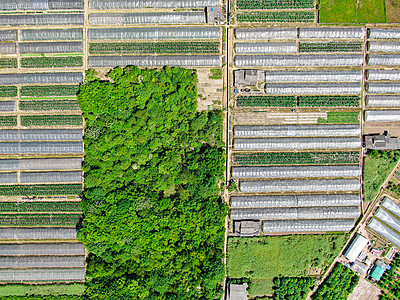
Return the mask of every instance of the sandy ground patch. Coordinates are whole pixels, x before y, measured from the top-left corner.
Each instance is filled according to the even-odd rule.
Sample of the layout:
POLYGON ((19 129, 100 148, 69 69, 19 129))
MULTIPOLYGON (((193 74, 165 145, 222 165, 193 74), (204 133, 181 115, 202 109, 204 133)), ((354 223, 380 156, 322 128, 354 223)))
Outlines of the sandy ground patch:
POLYGON ((352 294, 349 295, 348 300, 378 300, 379 298, 380 292, 381 294, 380 289, 376 286, 370 283, 366 280, 362 278, 360 278, 360 280, 358 284, 354 290, 352 294))

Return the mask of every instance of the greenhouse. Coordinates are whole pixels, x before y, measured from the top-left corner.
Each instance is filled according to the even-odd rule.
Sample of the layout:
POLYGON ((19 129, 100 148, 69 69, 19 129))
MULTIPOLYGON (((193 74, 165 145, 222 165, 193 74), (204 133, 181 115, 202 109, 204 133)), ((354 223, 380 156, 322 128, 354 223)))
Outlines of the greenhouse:
POLYGON ((396 66, 400 65, 400 54, 371 54, 369 55, 368 56, 368 64, 371 65, 375 65, 392 66, 396 66))
POLYGON ((84 0, 29 0, 31 1, 25 0, 2 0, 2 3, 0 7, 0 10, 38 10, 61 9, 84 9, 84 0))
POLYGON ((265 81, 268 82, 361 82, 363 75, 361 71, 289 71, 265 71, 265 81))
POLYGON ((259 167, 232 167, 232 177, 235 178, 309 178, 314 177, 314 178, 337 177, 356 177, 361 176, 361 167, 357 165, 350 165, 346 166, 281 166, 259 167))
POLYGON ((39 281, 53 281, 57 280, 70 281, 83 281, 85 278, 85 268, 80 268, 60 269, 56 268, 54 269, 50 268, 46 268, 42 269, 31 269, 27 270, 21 269, 0 269, 0 281, 28 281, 32 282, 39 281))
POLYGON ((0 111, 3 112, 11 112, 16 111, 16 101, 0 101, 0 111))
POLYGON ((371 95, 367 96, 366 101, 367 107, 400 107, 400 95, 371 95))
POLYGON ((0 41, 17 41, 18 39, 18 34, 17 30, 1 30, 0 33, 0 41))
POLYGON ((74 183, 78 183, 82 182, 82 171, 69 171, 59 172, 56 171, 52 172, 21 172, 20 179, 21 183, 74 183))
POLYGON ((89 21, 90 25, 118 25, 141 24, 200 24, 205 23, 205 12, 155 12, 153 13, 97 13, 89 15, 89 21))
POLYGON ((21 170, 61 170, 66 169, 70 170, 75 169, 81 169, 82 165, 82 158, 41 158, 37 159, 0 159, 0 170, 4 171, 21 170))
POLYGON ((288 40, 292 39, 296 39, 298 34, 297 29, 293 27, 279 28, 264 28, 237 28, 235 31, 236 39, 241 40, 264 40, 283 39, 288 40))
POLYGON ((319 55, 313 54, 308 55, 237 55, 235 58, 235 63, 236 67, 258 66, 262 67, 275 66, 286 66, 290 67, 305 66, 362 66, 363 62, 363 56, 358 54, 337 55, 337 54, 328 55, 324 54, 319 55))
POLYGON ((400 110, 389 110, 391 111, 383 110, 377 110, 375 111, 365 111, 365 122, 399 122, 400 120, 400 110))
POLYGON ((234 139, 234 150, 276 150, 280 149, 285 150, 294 150, 317 149, 344 149, 348 148, 350 149, 357 148, 361 148, 361 139, 357 137, 330 137, 326 138, 250 138, 234 139))
POLYGON ((155 8, 171 8, 175 9, 180 8, 202 8, 210 6, 219 6, 220 2, 217 0, 153 0, 115 0, 111 1, 107 0, 89 0, 89 8, 94 10, 125 9, 155 8))
POLYGON ((235 52, 238 54, 253 54, 276 53, 297 53, 297 44, 294 42, 268 42, 264 43, 235 43, 235 52))
POLYGON ((221 30, 217 27, 146 27, 142 28, 104 28, 88 29, 89 40, 126 40, 149 39, 153 40, 176 39, 219 39, 221 36, 221 30))
POLYGON ((83 130, 81 129, 27 129, 17 129, 13 130, 0 130, 0 141, 82 141, 83 137, 83 130))
POLYGON ((83 81, 83 76, 81 72, 69 72, 67 73, 37 73, 11 74, 0 74, 0 85, 30 84, 53 83, 79 83, 83 81))
POLYGON ((82 154, 84 149, 82 142, 33 142, 31 143, 27 142, 23 143, 15 142, 8 143, 2 142, 0 145, 0 154, 82 154))
POLYGON ((387 94, 400 94, 400 82, 392 82, 388 83, 376 82, 369 82, 367 86, 367 92, 370 93, 382 94, 386 93, 387 94))
POLYGON ((266 84, 265 90, 267 95, 328 95, 332 94, 343 95, 351 95, 360 94, 362 89, 360 83, 297 83, 293 83, 289 84, 285 83, 273 83, 271 84, 266 84))
POLYGON ((299 28, 299 38, 302 39, 363 39, 365 35, 365 28, 337 28, 328 27, 324 28, 299 28))
POLYGON ((0 228, 0 239, 5 239, 12 240, 16 239, 20 240, 27 239, 31 240, 36 239, 41 239, 39 240, 46 239, 77 239, 77 230, 74 228, 67 228, 45 227, 36 227, 34 228, 0 228))
POLYGON ((273 180, 251 181, 240 181, 240 191, 246 193, 253 193, 262 192, 266 193, 289 192, 320 192, 343 191, 359 191, 361 186, 360 184, 360 180, 356 179, 332 179, 328 180, 273 180))
POLYGON ((0 43, 0 54, 15 54, 16 52, 16 44, 14 43, 0 43))
POLYGON ((368 76, 368 80, 374 81, 385 80, 400 81, 400 70, 368 70, 367 72, 368 76))
POLYGON ((21 30, 21 41, 30 41, 51 40, 83 40, 83 29, 44 29, 42 30, 21 30))
POLYGON ((381 204, 382 208, 383 207, 395 215, 400 218, 400 206, 393 201, 387 197, 385 197, 381 204))
POLYGON ((89 57, 89 67, 112 68, 111 67, 132 65, 144 67, 157 67, 168 66, 191 67, 209 67, 213 66, 217 67, 220 66, 220 57, 215 55, 215 56, 208 55, 186 56, 174 56, 169 56, 102 56, 95 56, 89 57))
POLYGON ((0 184, 4 184, 17 183, 17 173, 0 173, 0 184))
POLYGON ((354 227, 355 223, 354 219, 325 219, 321 220, 292 220, 280 221, 282 220, 274 221, 263 221, 263 232, 267 234, 270 233, 274 233, 307 232, 335 232, 350 231, 354 227))
POLYGON ((376 211, 374 215, 374 216, 382 222, 389 226, 393 229, 398 232, 400 232, 400 220, 382 208, 380 206, 376 211))
POLYGON ((378 220, 373 218, 372 218, 367 226, 374 231, 395 245, 395 246, 400 247, 400 236, 398 233, 391 229, 389 227, 378 220))
POLYGON ((292 220, 307 219, 333 219, 331 218, 345 219, 358 218, 360 215, 360 209, 357 207, 318 207, 296 208, 268 208, 246 209, 232 209, 230 214, 233 221, 244 220, 287 220, 294 219, 292 220))
POLYGON ((372 39, 400 39, 400 29, 384 29, 372 28, 370 29, 369 30, 369 38, 372 39))
POLYGON ((379 52, 396 53, 400 53, 400 42, 377 41, 376 41, 372 41, 368 43, 368 48, 369 52, 379 52))
POLYGON ((361 134, 361 130, 360 125, 330 125, 320 124, 318 125, 238 125, 234 127, 235 138, 236 137, 297 137, 340 136, 358 136, 361 134))
POLYGON ((82 243, 24 243, 20 244, 0 244, 0 256, 12 256, 19 255, 17 256, 25 255, 29 256, 36 255, 85 255, 85 249, 82 243))
POLYGON ((19 43, 18 48, 20 53, 67 53, 76 52, 83 53, 83 42, 40 42, 36 43, 19 43))
POLYGON ((360 194, 315 194, 311 195, 268 195, 246 196, 232 196, 230 208, 251 208, 284 207, 321 207, 332 206, 330 207, 339 206, 359 206, 361 202, 360 194))
POLYGON ((0 262, 1 268, 64 268, 85 268, 85 256, 21 256, 15 257, 11 256, 0 257, 0 262))
POLYGON ((20 14, 16 15, 12 14, 6 14, 0 15, 0 26, 33 26, 56 25, 84 25, 84 14, 49 14, 20 14))

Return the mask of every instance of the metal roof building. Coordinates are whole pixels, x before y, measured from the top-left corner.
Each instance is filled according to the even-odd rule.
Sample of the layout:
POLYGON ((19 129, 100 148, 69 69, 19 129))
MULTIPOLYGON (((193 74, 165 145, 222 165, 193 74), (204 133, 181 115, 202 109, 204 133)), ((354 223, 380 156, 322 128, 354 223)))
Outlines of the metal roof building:
POLYGON ((344 255, 349 261, 354 262, 367 244, 368 244, 368 240, 364 237, 358 234, 355 234, 355 236, 350 244, 347 248, 344 253, 344 255))

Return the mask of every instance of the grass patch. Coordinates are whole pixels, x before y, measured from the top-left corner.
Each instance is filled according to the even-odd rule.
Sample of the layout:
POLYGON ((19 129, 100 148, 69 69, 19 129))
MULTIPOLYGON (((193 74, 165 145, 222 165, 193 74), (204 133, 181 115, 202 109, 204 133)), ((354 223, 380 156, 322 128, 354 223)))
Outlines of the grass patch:
POLYGON ((316 267, 325 270, 343 247, 346 241, 346 234, 325 234, 323 235, 302 235, 280 236, 271 236, 252 238, 232 238, 228 239, 227 260, 228 277, 233 278, 250 278, 252 283, 250 296, 258 296, 272 294, 273 278, 280 276, 291 277, 303 277, 308 275, 310 267, 316 267))
POLYGON ((212 79, 222 79, 223 73, 222 68, 217 68, 215 69, 210 69, 211 75, 209 75, 209 78, 212 79))
POLYGON ((38 295, 79 295, 83 294, 85 288, 85 284, 54 284, 34 285, 12 284, 5 285, 0 285, 0 296, 15 296, 38 295))
POLYGON ((318 123, 327 123, 331 124, 346 123, 350 123, 354 124, 355 123, 359 123, 359 112, 328 112, 327 115, 327 119, 323 118, 318 118, 318 123))
POLYGON ((363 175, 363 186, 364 200, 367 202, 373 201, 375 197, 379 191, 379 189, 395 166, 397 162, 400 158, 400 151, 379 151, 373 150, 368 153, 364 160, 363 175))

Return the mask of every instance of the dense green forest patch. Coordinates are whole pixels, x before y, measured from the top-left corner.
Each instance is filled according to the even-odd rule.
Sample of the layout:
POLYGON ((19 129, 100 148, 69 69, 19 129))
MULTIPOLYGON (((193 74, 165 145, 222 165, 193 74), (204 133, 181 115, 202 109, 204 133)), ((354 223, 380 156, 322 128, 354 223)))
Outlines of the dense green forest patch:
POLYGON ((86 123, 84 142, 86 154, 83 169, 85 173, 85 190, 82 204, 85 217, 78 236, 91 253, 87 269, 87 283, 86 296, 93 299, 216 299, 221 297, 221 283, 224 277, 223 253, 224 235, 224 220, 228 209, 221 199, 221 182, 224 174, 225 154, 222 139, 222 125, 223 115, 221 111, 197 112, 196 71, 181 68, 145 69, 130 67, 123 69, 118 67, 108 73, 109 81, 100 81, 92 71, 88 71, 85 83, 81 87, 78 97, 86 123))

